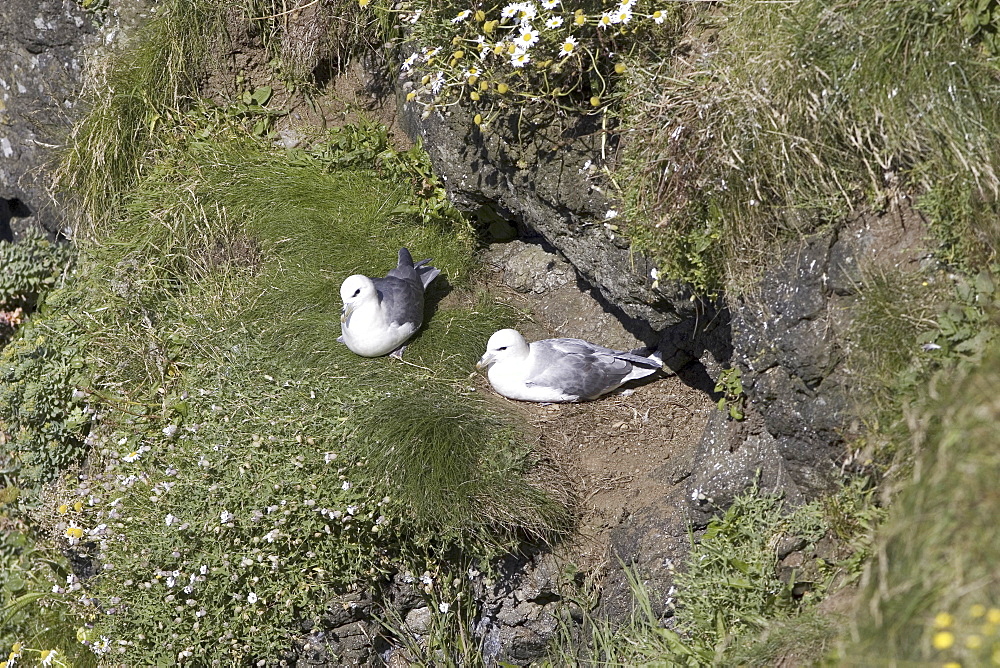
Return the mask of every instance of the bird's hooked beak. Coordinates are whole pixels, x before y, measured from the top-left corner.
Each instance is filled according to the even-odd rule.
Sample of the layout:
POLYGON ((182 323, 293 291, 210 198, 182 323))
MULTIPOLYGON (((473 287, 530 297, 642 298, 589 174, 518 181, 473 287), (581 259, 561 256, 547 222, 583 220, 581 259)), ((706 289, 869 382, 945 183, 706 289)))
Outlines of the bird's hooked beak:
POLYGON ((342 324, 346 324, 354 310, 356 308, 354 304, 346 304, 342 307, 342 311, 341 320, 342 324))
POLYGON ((483 355, 476 365, 476 370, 482 372, 488 370, 489 368, 495 361, 492 355, 488 352, 483 355))

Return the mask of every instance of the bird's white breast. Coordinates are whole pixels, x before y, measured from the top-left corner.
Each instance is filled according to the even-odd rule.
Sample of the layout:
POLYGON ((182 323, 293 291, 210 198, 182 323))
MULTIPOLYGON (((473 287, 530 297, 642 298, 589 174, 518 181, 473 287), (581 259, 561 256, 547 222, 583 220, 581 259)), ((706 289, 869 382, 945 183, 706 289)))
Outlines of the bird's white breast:
POLYGON ((490 367, 487 375, 491 385, 495 391, 502 395, 515 400, 538 402, 558 402, 577 401, 579 397, 567 394, 559 388, 529 385, 525 382, 531 366, 528 360, 519 361, 515 360, 499 362, 490 367))
POLYGON ((388 324, 379 303, 370 303, 357 306, 342 325, 344 341, 350 350, 359 355, 369 357, 375 357, 387 354, 399 348, 416 330, 414 323, 388 324))

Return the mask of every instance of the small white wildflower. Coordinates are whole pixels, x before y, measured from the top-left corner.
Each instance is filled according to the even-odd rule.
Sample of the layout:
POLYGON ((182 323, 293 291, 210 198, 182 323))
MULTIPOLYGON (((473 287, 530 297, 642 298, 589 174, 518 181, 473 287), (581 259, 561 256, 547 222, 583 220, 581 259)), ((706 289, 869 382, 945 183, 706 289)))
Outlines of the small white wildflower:
POLYGON ((345 480, 342 484, 342 490, 346 491, 350 489, 351 488, 351 484, 350 482, 345 480))
POLYGON ((518 51, 511 57, 510 62, 512 66, 516 68, 520 68, 527 64, 530 60, 530 55, 526 52, 522 51, 518 51))
POLYGON ((662 24, 665 20, 666 16, 665 12, 662 10, 655 10, 651 16, 654 22, 658 24, 662 24))
POLYGON ((558 28, 562 25, 564 21, 562 17, 557 16, 553 16, 548 19, 545 23, 545 27, 549 29, 553 29, 558 28))
POLYGON ((254 604, 258 601, 258 597, 254 592, 250 592, 247 596, 247 602, 250 604, 254 604))
MULTIPOLYGON (((560 52, 563 57, 568 56, 575 51, 578 41, 574 36, 569 35, 560 47, 560 52)), ((587 160, 587 164, 584 165, 584 169, 589 168, 591 162, 587 160)))
POLYGON ((933 343, 926 343, 921 346, 922 350, 928 352, 941 349, 940 345, 933 343))
POLYGON ((552 10, 560 4, 561 0, 544 0, 541 4, 544 9, 548 10, 552 10))
POLYGON ((410 16, 406 19, 410 24, 414 24, 418 21, 422 14, 423 9, 418 9, 410 16))
POLYGON ((612 17, 612 14, 608 12, 604 12, 598 21, 598 25, 601 29, 605 29, 609 26, 615 22, 612 17))
POLYGON ((615 23, 619 23, 626 24, 630 21, 632 17, 632 10, 623 4, 615 13, 613 17, 615 23))
POLYGON ((334 452, 327 452, 324 456, 324 463, 328 464, 337 459, 338 454, 334 452))
POLYGON ((410 70, 415 63, 418 57, 417 53, 412 54, 404 60, 401 66, 401 71, 406 72, 410 70))
POLYGON ((441 602, 438 607, 440 612, 442 613, 446 613, 448 612, 450 607, 448 603, 444 602, 441 602))
POLYGON ((503 8, 501 12, 501 19, 509 19, 514 17, 518 12, 519 7, 519 3, 511 3, 503 8))
POLYGON ((515 41, 515 43, 519 49, 527 49, 534 45, 539 40, 539 32, 535 30, 529 25, 525 25, 520 28, 519 34, 515 41))
POLYGON ((140 458, 141 454, 137 451, 133 451, 123 456, 122 455, 122 460, 126 462, 130 463, 134 462, 140 458))
POLYGON ((611 209, 606 212, 605 217, 606 220, 614 219, 615 218, 619 215, 617 210, 611 209))
POLYGON ((173 438, 175 435, 178 429, 177 425, 172 424, 162 429, 163 434, 168 438, 173 438))
POLYGON ((451 18, 451 23, 455 24, 459 23, 469 17, 472 13, 472 11, 468 9, 462 11, 452 19, 451 18))
POLYGON ((431 91, 436 95, 440 92, 443 87, 445 83, 445 78, 442 72, 437 72, 432 78, 430 82, 431 91))
POLYGON ((235 515, 227 510, 225 510, 220 513, 220 522, 224 524, 234 521, 235 515))
POLYGON ((358 510, 358 506, 354 505, 351 505, 346 508, 347 513, 352 516, 356 514, 358 510))

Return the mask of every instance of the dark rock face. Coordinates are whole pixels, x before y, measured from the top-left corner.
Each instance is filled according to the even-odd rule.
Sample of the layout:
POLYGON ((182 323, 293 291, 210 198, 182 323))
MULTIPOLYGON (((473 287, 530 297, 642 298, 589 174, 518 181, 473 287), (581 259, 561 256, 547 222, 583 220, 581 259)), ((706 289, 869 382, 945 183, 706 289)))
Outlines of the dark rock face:
POLYGON ((606 137, 597 116, 535 115, 500 117, 488 129, 477 129, 468 113, 459 108, 445 116, 435 112, 422 119, 420 109, 404 103, 400 116, 401 124, 412 138, 421 138, 454 204, 471 215, 484 208, 516 223, 526 236, 540 235, 575 267, 585 281, 599 290, 604 299, 621 309, 627 317, 643 321, 657 331, 676 324, 695 311, 688 292, 678 284, 666 284, 653 291, 650 273, 654 266, 645 258, 631 251, 627 239, 617 235, 607 217, 614 206, 597 181, 597 165, 601 163, 602 139, 606 137))
POLYGON ((62 144, 76 115, 76 109, 83 71, 82 50, 97 38, 89 15, 74 0, 21 0, 6 4, 0 16, 0 49, 5 65, 0 72, 0 238, 12 240, 31 224, 38 224, 54 236, 64 224, 58 208, 50 196, 52 163, 55 148, 62 144))

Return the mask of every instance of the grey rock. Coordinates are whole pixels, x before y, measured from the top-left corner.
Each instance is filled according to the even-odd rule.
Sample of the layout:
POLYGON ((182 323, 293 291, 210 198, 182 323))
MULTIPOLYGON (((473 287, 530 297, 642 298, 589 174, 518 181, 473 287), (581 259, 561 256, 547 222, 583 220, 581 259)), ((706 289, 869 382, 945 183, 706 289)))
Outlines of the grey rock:
POLYGON ((779 451, 775 439, 765 428, 763 420, 756 411, 750 410, 744 420, 738 422, 722 411, 715 411, 711 414, 694 457, 699 469, 689 478, 687 502, 689 506, 692 525, 703 528, 719 508, 727 508, 736 496, 755 483, 763 493, 783 496, 791 503, 801 502, 802 494, 788 472, 786 462, 779 451))
POLYGON ((406 629, 410 632, 416 634, 426 634, 430 629, 432 618, 432 612, 429 607, 419 607, 411 610, 407 613, 404 622, 406 629))
POLYGON ((670 617, 673 613, 673 587, 675 568, 679 567, 690 552, 690 527, 687 516, 684 490, 676 488, 658 503, 648 505, 634 511, 612 531, 608 574, 602 584, 602 595, 597 612, 598 616, 614 621, 624 621, 634 611, 634 600, 628 570, 645 588, 649 595, 653 613, 659 617, 670 617))
POLYGON ((583 280, 630 318, 642 320, 655 331, 673 325, 696 312, 688 291, 678 283, 662 282, 655 291, 652 287, 652 262, 629 247, 628 241, 613 230, 605 215, 616 206, 602 190, 596 167, 603 161, 601 139, 604 135, 598 115, 513 114, 496 118, 487 129, 477 130, 468 111, 454 106, 445 116, 438 112, 422 117, 422 108, 401 102, 400 123, 411 139, 421 139, 455 206, 471 214, 487 208, 518 226, 524 236, 540 235, 576 268, 583 280))
POLYGON ((77 106, 84 69, 82 51, 97 39, 89 15, 74 0, 21 0, 6 4, 0 16, 0 49, 5 65, 0 76, 0 203, 0 238, 17 238, 30 226, 40 226, 53 235, 62 228, 63 222, 59 207, 51 197, 53 164, 57 156, 55 149, 64 143, 72 123, 79 116, 77 106))
POLYGON ((548 253, 540 245, 514 240, 507 243, 498 243, 490 246, 484 258, 489 265, 502 272, 503 283, 518 292, 540 294, 546 293, 575 280, 575 273, 570 264, 554 253, 548 253))

